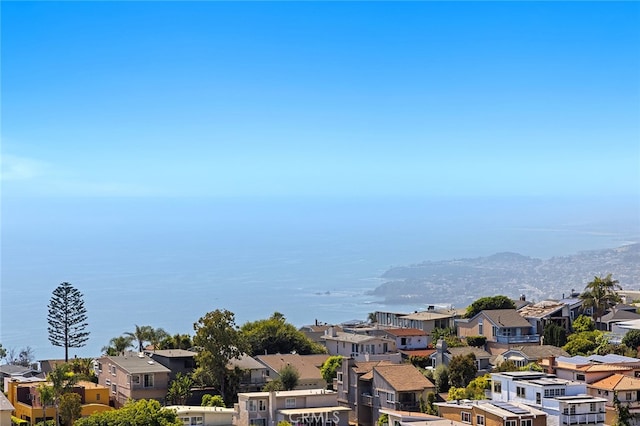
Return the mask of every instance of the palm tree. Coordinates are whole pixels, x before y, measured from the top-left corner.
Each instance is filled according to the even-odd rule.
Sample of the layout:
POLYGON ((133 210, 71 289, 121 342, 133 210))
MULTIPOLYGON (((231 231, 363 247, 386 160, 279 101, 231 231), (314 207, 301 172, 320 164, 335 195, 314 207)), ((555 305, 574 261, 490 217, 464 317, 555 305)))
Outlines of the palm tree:
POLYGON ((156 329, 151 328, 149 334, 148 339, 154 350, 159 349, 160 343, 161 341, 170 336, 164 329, 160 328, 154 328, 156 329))
POLYGON ((109 345, 102 348, 102 349, 107 355, 111 355, 115 356, 124 354, 127 349, 132 347, 134 338, 128 335, 121 336, 115 337, 109 341, 109 345))
POLYGON ((135 332, 127 332, 123 333, 127 336, 130 336, 133 340, 137 340, 138 344, 138 352, 142 352, 144 348, 144 343, 149 341, 153 332, 153 328, 150 326, 141 326, 135 325, 135 332))
POLYGON ((59 410, 61 397, 66 393, 70 392, 78 380, 78 376, 73 373, 69 364, 61 364, 48 374, 47 378, 50 383, 53 390, 54 399, 53 400, 56 410, 56 425, 59 425, 59 410))
POLYGON ((54 402, 54 391, 53 387, 42 382, 37 389, 38 391, 43 412, 43 423, 47 424, 46 423, 46 408, 54 402))
POLYGON ((616 291, 622 289, 617 280, 613 280, 611 274, 603 278, 597 276, 585 286, 585 291, 579 296, 583 301, 583 308, 592 308, 593 312, 593 317, 597 325, 600 330, 600 320, 607 310, 611 308, 622 300, 616 291))

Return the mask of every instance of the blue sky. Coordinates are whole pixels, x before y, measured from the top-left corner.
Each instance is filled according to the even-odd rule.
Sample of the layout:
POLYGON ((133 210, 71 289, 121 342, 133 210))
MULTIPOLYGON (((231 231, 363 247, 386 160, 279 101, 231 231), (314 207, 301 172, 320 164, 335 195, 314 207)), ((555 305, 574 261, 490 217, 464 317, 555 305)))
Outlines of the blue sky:
POLYGON ((200 196, 422 196, 609 195, 640 196, 640 15, 638 2, 415 2, 397 3, 375 2, 2 2, 2 197, 200 196))

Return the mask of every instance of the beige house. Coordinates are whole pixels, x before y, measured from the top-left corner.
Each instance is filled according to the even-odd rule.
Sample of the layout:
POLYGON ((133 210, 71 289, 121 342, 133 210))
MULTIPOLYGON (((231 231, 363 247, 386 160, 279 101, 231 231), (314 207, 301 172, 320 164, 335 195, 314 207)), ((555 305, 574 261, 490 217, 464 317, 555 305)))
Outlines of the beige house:
POLYGON ((116 408, 122 407, 129 399, 137 400, 142 399, 155 399, 163 403, 167 394, 170 370, 144 354, 133 352, 127 352, 120 356, 102 356, 96 360, 97 368, 98 383, 110 388, 110 399, 116 408))
POLYGON ((608 377, 616 373, 634 377, 635 376, 640 376, 640 359, 613 354, 599 355, 564 357, 549 357, 542 360, 541 364, 547 373, 555 374, 559 378, 581 382, 589 384, 608 377))
POLYGON ((440 416, 448 420, 460 422, 468 425, 481 426, 547 426, 547 415, 544 411, 519 403, 512 402, 510 403, 487 401, 453 401, 455 402, 436 403, 440 416))
POLYGON ((478 313, 472 318, 457 321, 458 329, 458 336, 462 338, 470 336, 485 336, 487 340, 487 350, 493 355, 497 355, 514 345, 540 345, 540 335, 536 333, 534 327, 514 309, 500 309, 498 310, 485 310, 478 313))
POLYGON ((179 420, 186 426, 228 426, 232 424, 234 414, 235 410, 231 408, 192 406, 186 406, 179 405, 175 406, 168 406, 165 408, 176 411, 179 420))
POLYGON ((238 402, 233 406, 235 410, 233 424, 239 426, 267 426, 276 425, 283 420, 293 424, 348 426, 350 409, 338 405, 336 392, 323 389, 315 389, 313 390, 302 390, 271 392, 238 393, 238 402))
POLYGON ((614 405, 614 396, 616 393, 621 404, 628 407, 631 415, 634 417, 633 422, 636 424, 640 423, 640 378, 631 377, 621 374, 614 374, 606 378, 597 381, 588 385, 587 390, 588 394, 597 397, 606 399, 605 406, 605 424, 611 425, 615 423, 617 417, 614 405))
POLYGON ((377 359, 384 359, 387 354, 398 354, 396 344, 395 338, 379 335, 371 335, 348 332, 341 332, 330 328, 322 338, 329 354, 333 356, 341 356, 365 361, 377 359))
POLYGON ((272 355, 263 355, 257 356, 254 358, 266 367, 266 378, 268 382, 279 378, 279 372, 286 366, 293 366, 298 372, 299 376, 297 385, 295 389, 299 390, 310 389, 323 389, 328 386, 322 375, 317 365, 322 363, 320 357, 327 359, 330 355, 322 355, 318 356, 314 355, 284 354, 274 354, 272 355))

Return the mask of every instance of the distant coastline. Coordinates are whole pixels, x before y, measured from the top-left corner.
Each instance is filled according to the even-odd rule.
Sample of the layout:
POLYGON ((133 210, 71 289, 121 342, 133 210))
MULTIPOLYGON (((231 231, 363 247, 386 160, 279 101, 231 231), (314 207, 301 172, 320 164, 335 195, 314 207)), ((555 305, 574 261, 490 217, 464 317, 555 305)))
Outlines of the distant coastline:
POLYGON ((428 303, 448 303, 458 306, 465 306, 479 296, 493 294, 503 294, 515 298, 523 295, 529 299, 539 300, 543 298, 561 298, 563 292, 567 294, 573 290, 581 290, 593 276, 612 273, 624 289, 637 289, 640 285, 640 244, 634 243, 611 249, 591 250, 581 251, 573 255, 552 257, 545 260, 510 252, 504 252, 485 257, 455 259, 440 261, 426 261, 419 264, 392 268, 384 272, 381 277, 386 281, 367 294, 383 298, 385 304, 428 303))

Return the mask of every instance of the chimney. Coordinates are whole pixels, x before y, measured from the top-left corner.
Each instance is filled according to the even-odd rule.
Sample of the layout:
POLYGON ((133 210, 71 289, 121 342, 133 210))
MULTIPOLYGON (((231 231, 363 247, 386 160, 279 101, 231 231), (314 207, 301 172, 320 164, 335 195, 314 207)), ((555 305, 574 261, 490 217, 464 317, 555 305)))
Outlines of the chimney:
POLYGON ((519 299, 520 301, 525 302, 526 300, 526 296, 523 294, 522 294, 519 299))
POLYGON ((548 362, 547 373, 550 374, 555 374, 556 372, 556 368, 555 356, 549 356, 548 358, 548 362))

